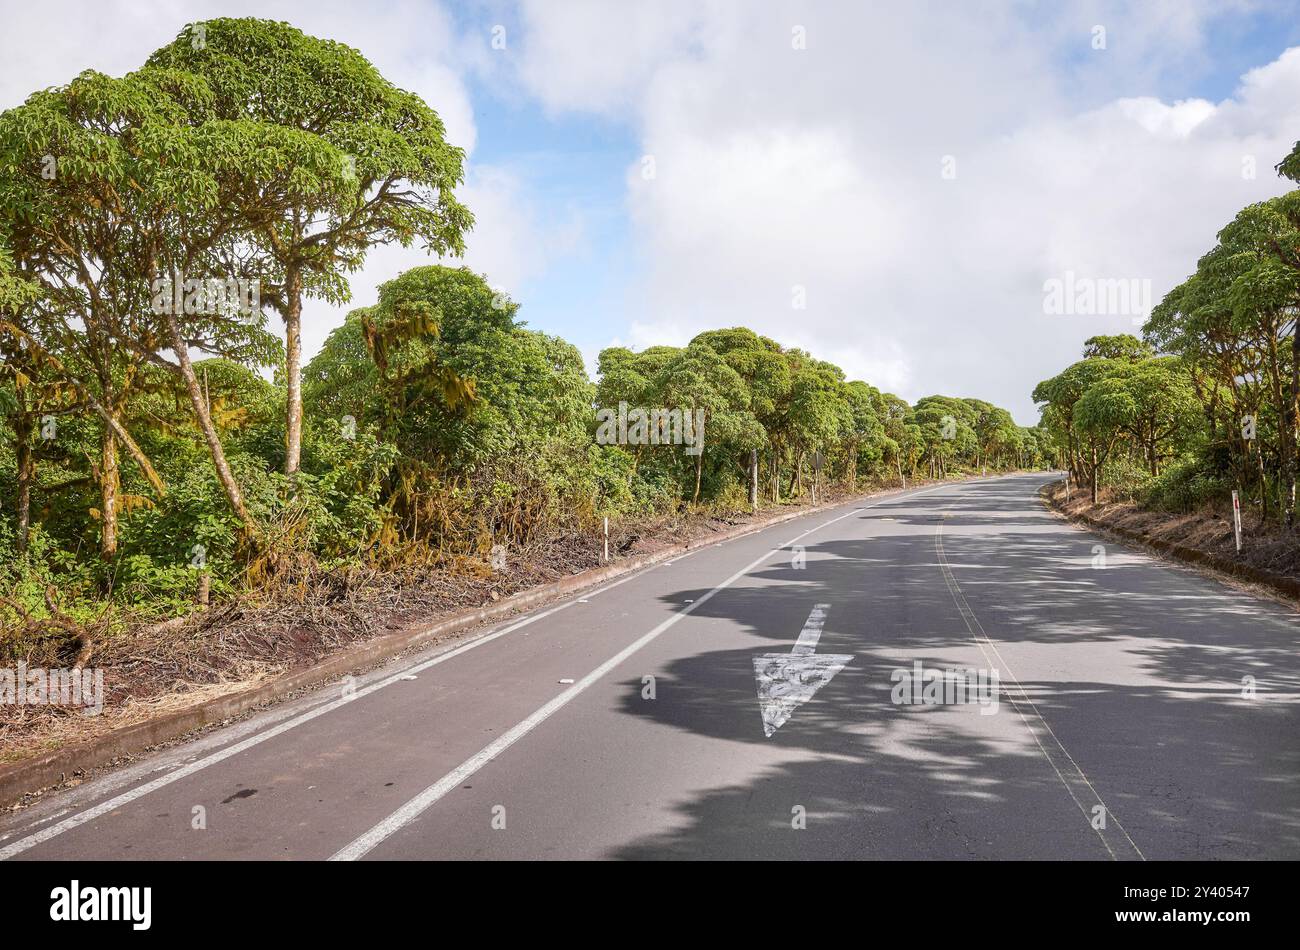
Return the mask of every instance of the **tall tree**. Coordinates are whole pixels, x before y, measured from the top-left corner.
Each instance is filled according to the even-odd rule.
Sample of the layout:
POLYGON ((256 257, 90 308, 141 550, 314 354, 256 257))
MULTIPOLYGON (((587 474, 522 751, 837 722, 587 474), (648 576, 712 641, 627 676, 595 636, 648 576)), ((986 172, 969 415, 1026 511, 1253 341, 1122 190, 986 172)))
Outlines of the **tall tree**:
POLYGON ((31 305, 31 315, 42 327, 43 347, 79 399, 100 417, 100 451, 95 473, 100 486, 100 554, 109 559, 116 554, 120 483, 118 449, 124 447, 159 494, 165 489, 153 466, 123 424, 127 404, 141 383, 142 355, 122 341, 148 339, 153 332, 147 278, 149 249, 139 229, 157 192, 152 181, 184 182, 188 169, 161 163, 157 146, 178 115, 177 93, 191 97, 201 94, 185 76, 155 71, 117 79, 87 71, 67 86, 34 94, 24 105, 0 115, 0 242, 9 248, 19 273, 41 290, 31 305))
POLYGON ((219 18, 190 26, 148 60, 152 66, 182 69, 205 79, 213 95, 210 114, 235 126, 267 126, 261 163, 248 169, 241 183, 246 205, 275 210, 250 222, 249 238, 263 281, 262 299, 279 312, 285 327, 286 429, 284 471, 292 476, 300 468, 302 443, 301 320, 305 295, 340 303, 350 298, 346 274, 359 268, 371 246, 396 241, 405 246, 419 240, 433 255, 460 254, 473 217, 452 192, 463 180, 464 151, 448 143, 441 118, 417 96, 393 86, 359 52, 340 43, 309 36, 286 24, 263 20, 219 18))
POLYGON ((26 551, 30 535, 32 490, 37 477, 34 438, 56 414, 68 411, 76 405, 69 397, 68 388, 58 380, 57 362, 45 353, 30 318, 40 293, 39 286, 18 274, 14 267, 11 253, 0 243, 0 380, 9 384, 0 403, 14 438, 15 464, 15 493, 14 506, 18 552, 26 551))

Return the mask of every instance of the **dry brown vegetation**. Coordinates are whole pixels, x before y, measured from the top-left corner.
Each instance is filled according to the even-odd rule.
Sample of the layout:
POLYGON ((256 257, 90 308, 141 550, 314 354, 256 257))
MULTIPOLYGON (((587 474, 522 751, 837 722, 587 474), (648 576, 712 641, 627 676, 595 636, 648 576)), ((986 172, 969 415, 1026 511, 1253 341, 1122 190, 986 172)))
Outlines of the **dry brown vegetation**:
POLYGON ((1075 490, 1067 502, 1063 483, 1051 486, 1047 491, 1049 500, 1060 510, 1073 517, 1087 516, 1109 526, 1139 533, 1143 537, 1205 552, 1226 560, 1285 577, 1300 579, 1300 531, 1283 527, 1275 519, 1264 520, 1256 510, 1243 510, 1243 549, 1239 554, 1235 548, 1231 506, 1208 504, 1193 513, 1181 514, 1149 510, 1111 489, 1101 489, 1097 505, 1092 505, 1087 491, 1075 490))

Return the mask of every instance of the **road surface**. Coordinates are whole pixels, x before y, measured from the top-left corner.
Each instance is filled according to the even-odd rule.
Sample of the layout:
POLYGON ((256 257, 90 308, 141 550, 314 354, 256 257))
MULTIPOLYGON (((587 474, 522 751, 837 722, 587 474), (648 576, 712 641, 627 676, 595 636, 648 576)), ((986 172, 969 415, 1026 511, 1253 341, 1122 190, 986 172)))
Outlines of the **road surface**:
POLYGON ((1043 509, 1036 492, 1049 476, 1023 475, 900 492, 816 514, 695 552, 483 631, 453 648, 406 658, 345 687, 330 687, 54 796, 0 822, 0 857, 11 859, 558 859, 562 858, 963 859, 1255 859, 1300 857, 1300 663, 1294 612, 1067 525, 1043 509), (970 670, 968 694, 921 689, 930 670, 970 670), (903 689, 919 670, 918 690, 903 689))

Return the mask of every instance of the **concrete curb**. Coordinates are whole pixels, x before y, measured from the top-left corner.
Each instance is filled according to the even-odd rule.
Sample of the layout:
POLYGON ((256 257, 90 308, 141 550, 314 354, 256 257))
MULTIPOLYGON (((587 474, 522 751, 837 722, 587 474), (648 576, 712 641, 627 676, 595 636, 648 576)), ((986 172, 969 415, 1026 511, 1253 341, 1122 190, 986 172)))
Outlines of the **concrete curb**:
POLYGON ((1047 496, 1048 489, 1059 483, 1053 482, 1039 488, 1039 497, 1044 506, 1071 523, 1083 524, 1104 534, 1108 534, 1157 552, 1189 565, 1207 567, 1240 579, 1267 586, 1289 597, 1300 599, 1300 580, 1264 570, 1226 558, 1214 553, 1147 536, 1141 532, 1111 524, 1086 514, 1072 514, 1059 507, 1047 496))
POLYGON ((222 696, 38 756, 0 766, 0 807, 9 806, 29 793, 66 782, 69 777, 112 762, 115 758, 137 754, 151 747, 274 702, 300 690, 319 685, 357 669, 372 666, 415 647, 536 606, 540 604, 646 568, 699 547, 736 539, 807 515, 844 507, 857 501, 903 492, 934 483, 927 482, 909 489, 891 489, 788 512, 766 520, 741 525, 608 566, 590 569, 560 580, 516 593, 490 605, 459 611, 425 628, 382 636, 344 650, 309 667, 283 675, 251 689, 222 696))

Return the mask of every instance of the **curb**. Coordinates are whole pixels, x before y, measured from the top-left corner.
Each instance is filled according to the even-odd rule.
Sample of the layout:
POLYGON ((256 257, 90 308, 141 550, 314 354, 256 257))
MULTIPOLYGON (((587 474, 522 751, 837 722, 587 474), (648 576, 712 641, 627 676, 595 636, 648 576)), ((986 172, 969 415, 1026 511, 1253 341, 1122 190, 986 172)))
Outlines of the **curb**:
POLYGON ((1060 482, 1052 482, 1039 488, 1040 502, 1051 511, 1071 523, 1085 525, 1104 534, 1109 534, 1142 547, 1164 554, 1175 560, 1194 566, 1207 567, 1240 579, 1267 586, 1289 597, 1300 599, 1300 580, 1240 563, 1211 552, 1152 537, 1125 527, 1109 524, 1102 520, 1086 514, 1071 514, 1058 507, 1047 495, 1048 489, 1060 482))
POLYGON ((0 807, 7 807, 31 793, 66 782, 68 778, 233 717, 284 698, 289 694, 339 678, 355 669, 371 666, 437 639, 537 606, 544 602, 630 574, 700 547, 736 539, 807 515, 844 507, 857 501, 913 490, 918 486, 853 496, 735 527, 603 567, 597 567, 508 596, 491 605, 463 610, 422 629, 385 635, 248 690, 222 696, 79 743, 0 767, 0 807))

